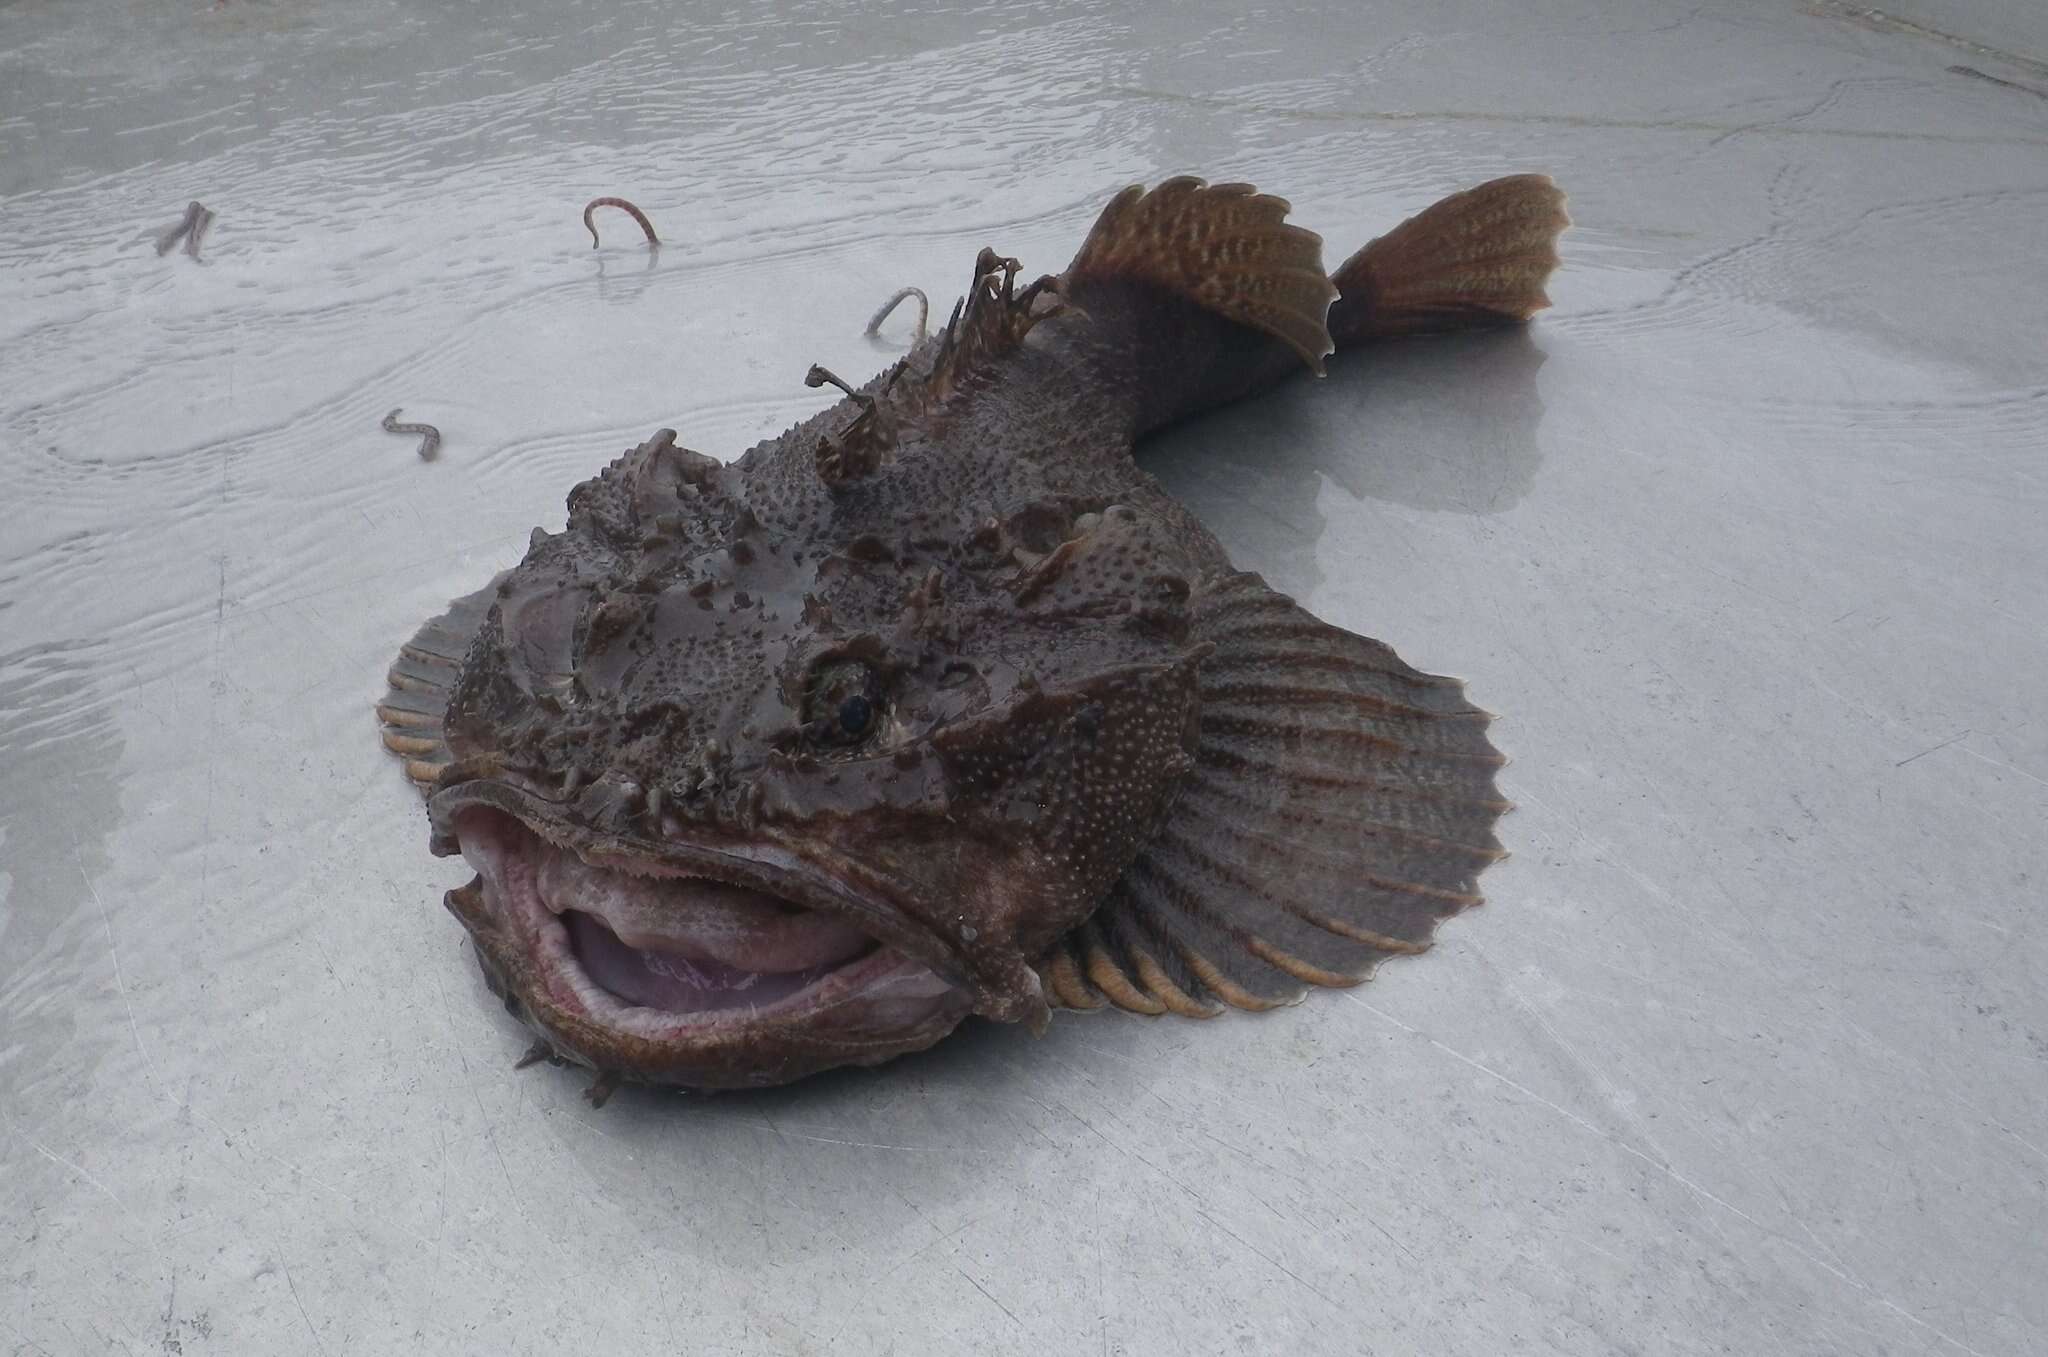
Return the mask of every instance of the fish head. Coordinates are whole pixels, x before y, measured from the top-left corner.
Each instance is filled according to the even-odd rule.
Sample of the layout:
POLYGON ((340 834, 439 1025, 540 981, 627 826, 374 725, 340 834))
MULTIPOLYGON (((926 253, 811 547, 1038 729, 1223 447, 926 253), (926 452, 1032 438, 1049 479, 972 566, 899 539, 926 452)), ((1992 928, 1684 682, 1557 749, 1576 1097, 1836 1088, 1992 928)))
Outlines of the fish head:
POLYGON ((429 798, 437 852, 466 856, 480 879, 450 896, 500 994, 563 1055, 636 1080, 697 1086, 778 1083, 832 1064, 873 1063, 936 1042, 968 1014, 1041 1025, 1049 1011, 1033 962, 1093 911, 1166 817, 1195 750, 1197 646, 1188 643, 1187 582, 1160 530, 1132 506, 1074 495, 1008 496, 1004 511, 961 501, 957 471, 911 448, 850 485, 820 480, 774 444, 728 466, 678 446, 666 431, 571 492, 566 530, 536 533, 524 560, 505 576, 455 681, 443 728, 453 758, 429 798))

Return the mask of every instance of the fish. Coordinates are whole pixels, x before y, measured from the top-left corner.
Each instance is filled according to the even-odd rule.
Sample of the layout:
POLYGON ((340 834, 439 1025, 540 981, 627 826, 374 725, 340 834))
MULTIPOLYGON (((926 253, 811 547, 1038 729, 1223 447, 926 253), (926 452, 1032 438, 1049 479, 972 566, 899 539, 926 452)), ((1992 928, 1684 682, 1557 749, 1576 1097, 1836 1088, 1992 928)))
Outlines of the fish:
POLYGON ((1413 334, 1524 324, 1543 307, 1567 213, 1549 177, 1521 173, 1450 195, 1325 271, 1320 236, 1288 220, 1289 203, 1248 185, 1179 177, 1114 195, 1063 272, 1020 283, 1021 263, 983 247, 947 324, 859 388, 816 366, 805 382, 841 391, 838 403, 728 461, 688 448, 664 427, 570 490, 562 529, 536 528, 520 562, 423 625, 389 670, 381 737, 426 797, 431 853, 464 858, 475 875, 444 900, 468 934, 488 987, 536 1038, 527 1056, 594 1071, 593 1103, 622 1083, 713 1090, 782 1084, 837 1066, 872 1066, 933 1045, 973 1016, 1044 1032, 1056 1009, 1202 1017, 1292 1004, 1314 988, 1359 984, 1385 959, 1427 951, 1440 921, 1479 903, 1478 875, 1500 856, 1499 752, 1460 682, 1410 666, 1387 644, 1328 624, 1232 561, 1214 536, 1133 460, 1151 433, 1267 389, 1335 353, 1413 334))

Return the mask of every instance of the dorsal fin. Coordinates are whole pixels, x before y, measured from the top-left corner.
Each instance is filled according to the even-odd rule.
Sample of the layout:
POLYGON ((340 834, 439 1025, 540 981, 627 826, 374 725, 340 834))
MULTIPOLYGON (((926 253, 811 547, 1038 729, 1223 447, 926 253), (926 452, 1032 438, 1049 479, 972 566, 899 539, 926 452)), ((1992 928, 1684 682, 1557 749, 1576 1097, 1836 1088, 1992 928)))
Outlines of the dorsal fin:
POLYGON ((856 479, 888 459, 896 426, 927 419, 954 396, 994 370, 999 360, 1017 349, 1035 326, 1064 310, 1054 276, 1047 275, 1020 289, 1015 283, 1021 264, 984 246, 977 255, 970 285, 941 330, 856 392, 818 368, 812 370, 821 380, 840 385, 862 409, 858 418, 820 449, 818 470, 828 485, 856 479), (851 477, 841 467, 847 459, 834 443, 874 443, 881 446, 867 457, 873 465, 852 467, 851 477))
POLYGON ((942 400, 975 371, 986 368, 993 359, 1017 347, 1036 324, 1060 311, 1056 300, 1050 296, 1055 280, 1048 274, 1019 292, 1014 283, 1021 266, 1018 260, 1000 256, 985 246, 976 257, 973 280, 966 295, 957 303, 945 330, 938 337, 938 352, 918 394, 925 401, 942 400))
POLYGON ((1198 178, 1181 176, 1148 191, 1133 184, 1108 203, 1061 280, 1062 291, 1079 300, 1089 283, 1122 281, 1149 284, 1288 344, 1318 374, 1334 346, 1325 319, 1337 291, 1323 268, 1319 235, 1284 221, 1290 203, 1240 182, 1207 186, 1198 178))
POLYGON ((1294 1001, 1311 985, 1347 986, 1366 978, 1384 957, 1425 951, 1440 920, 1480 901, 1476 881, 1484 867, 1503 855, 1492 828, 1506 807, 1493 778, 1504 759, 1486 737, 1488 715, 1466 701, 1460 683, 1410 668, 1383 644, 1324 624, 1250 574, 1228 574, 1191 599, 1195 635, 1217 647, 1201 665, 1199 741, 1193 770, 1157 839, 1128 868, 1097 912, 1036 963, 1049 996, 1062 1006, 1207 1016, 1229 1007, 1257 1009, 1294 1001))

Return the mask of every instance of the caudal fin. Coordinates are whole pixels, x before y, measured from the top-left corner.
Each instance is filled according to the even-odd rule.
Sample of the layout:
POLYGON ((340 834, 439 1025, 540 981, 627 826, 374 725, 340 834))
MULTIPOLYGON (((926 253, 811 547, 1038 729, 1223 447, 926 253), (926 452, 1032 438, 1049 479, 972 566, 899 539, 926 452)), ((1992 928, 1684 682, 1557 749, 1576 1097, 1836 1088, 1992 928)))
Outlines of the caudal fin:
POLYGON ((1328 312, 1328 327, 1338 349, 1387 337, 1521 323, 1550 303, 1543 286, 1559 261, 1555 240, 1568 223, 1564 195, 1546 175, 1524 174, 1497 179, 1443 199, 1358 251, 1333 276, 1341 295, 1328 312))

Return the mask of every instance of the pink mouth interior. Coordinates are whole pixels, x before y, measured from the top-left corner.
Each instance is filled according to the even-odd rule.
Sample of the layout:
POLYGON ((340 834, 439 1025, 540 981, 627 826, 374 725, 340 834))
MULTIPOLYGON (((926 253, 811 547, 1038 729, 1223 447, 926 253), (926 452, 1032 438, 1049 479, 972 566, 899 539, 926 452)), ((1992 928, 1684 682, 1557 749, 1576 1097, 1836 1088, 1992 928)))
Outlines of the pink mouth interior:
POLYGON ((534 842, 534 880, 543 906, 563 920, 573 954, 592 980, 629 1004, 677 1013, 772 1003, 798 992, 875 947, 873 939, 837 919, 789 905, 762 892, 696 877, 644 876, 587 865, 574 852, 534 842))
POLYGON ((567 926, 571 950, 592 980, 629 1004, 675 1013, 690 1013, 745 1004, 764 1005, 781 1000, 812 986, 836 967, 830 963, 788 972, 746 968, 703 957, 693 958, 682 951, 628 945, 596 915, 569 910, 562 915, 567 926))
POLYGON ((900 993, 906 966, 929 978, 929 972, 885 951, 873 938, 833 916, 804 909, 760 891, 693 876, 648 874, 586 863, 572 850, 554 846, 500 811, 478 810, 462 815, 459 836, 464 856, 484 880, 492 907, 518 926, 538 955, 576 964, 548 968, 562 988, 555 997, 587 1010, 600 997, 585 990, 591 986, 612 1003, 677 1017, 766 1009, 817 988, 838 973, 877 968, 900 993))

